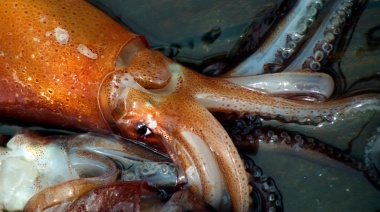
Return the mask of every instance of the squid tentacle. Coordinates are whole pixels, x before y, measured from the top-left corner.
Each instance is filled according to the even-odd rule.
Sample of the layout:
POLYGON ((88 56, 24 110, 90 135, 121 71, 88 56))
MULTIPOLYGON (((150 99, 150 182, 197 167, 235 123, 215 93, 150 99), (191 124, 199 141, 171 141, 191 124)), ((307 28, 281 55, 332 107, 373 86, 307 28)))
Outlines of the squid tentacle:
POLYGON ((316 30, 313 36, 305 47, 301 50, 299 54, 302 55, 305 60, 294 60, 290 65, 285 68, 285 71, 292 71, 300 68, 307 69, 314 71, 319 71, 322 67, 327 58, 333 53, 340 36, 342 36, 343 28, 345 24, 350 17, 353 9, 357 4, 358 1, 350 0, 341 1, 329 2, 333 4, 328 12, 327 17, 323 17, 323 20, 320 27, 316 30))
MULTIPOLYGON (((316 139, 299 133, 286 130, 287 129, 276 128, 269 126, 263 126, 256 122, 259 120, 253 118, 248 114, 243 115, 237 114, 226 115, 221 113, 216 114, 217 118, 222 124, 231 136, 231 138, 238 149, 243 149, 247 152, 255 152, 262 145, 264 146, 271 145, 275 147, 288 146, 296 151, 307 150, 312 150, 328 156, 328 157, 341 162, 357 170, 366 172, 368 169, 369 160, 365 161, 354 158, 340 149, 316 139)), ((368 144, 373 144, 376 139, 376 134, 375 131, 368 144)), ((366 151, 367 156, 368 155, 372 154, 368 147, 366 151)))
POLYGON ((323 61, 328 57, 333 50, 334 45, 341 34, 342 27, 350 15, 355 2, 354 0, 336 1, 311 1, 298 1, 292 10, 280 25, 279 30, 275 31, 268 39, 268 43, 264 43, 257 51, 236 67, 231 71, 223 76, 246 76, 260 74, 277 72, 283 70, 292 71, 302 69, 319 70, 323 61), (293 60, 289 66, 285 66, 298 51, 302 58, 305 58, 305 62, 300 59, 293 60), (306 50, 300 50, 309 34, 310 37, 307 42, 308 47, 302 48, 306 50), (327 18, 320 14, 329 8, 328 14, 331 14, 327 18), (323 27, 317 27, 317 31, 312 35, 310 35, 313 31, 312 28, 319 24, 323 27), (324 18, 321 24, 317 20, 324 18))
POLYGON ((288 122, 293 122, 303 124, 311 124, 316 125, 325 121, 332 122, 337 119, 343 119, 354 114, 380 110, 380 94, 375 93, 369 94, 364 94, 346 98, 316 103, 310 103, 302 101, 289 100, 283 99, 248 91, 232 85, 223 84, 214 80, 213 86, 215 86, 214 92, 209 92, 210 90, 206 89, 200 90, 194 95, 197 102, 201 104, 211 111, 227 112, 232 111, 243 113, 257 114, 265 118, 277 119, 288 122))
POLYGON ((250 175, 250 184, 253 188, 251 195, 252 199, 254 200, 253 207, 257 211, 283 211, 283 207, 282 198, 281 194, 274 181, 273 178, 267 176, 263 174, 261 168, 256 165, 253 159, 246 155, 242 155, 247 171, 250 175))
MULTIPOLYGON (((234 211, 246 211, 251 203, 249 181, 244 165, 231 139, 217 120, 211 115, 210 111, 231 112, 256 114, 266 118, 273 118, 305 124, 318 124, 325 121, 332 122, 336 119, 342 119, 354 113, 380 110, 380 94, 369 94, 324 102, 309 102, 283 99, 244 88, 237 81, 229 82, 223 79, 211 79, 196 73, 166 58, 160 53, 149 50, 145 39, 128 31, 105 15, 81 0, 62 1, 50 0, 31 0, 15 1, 5 0, 0 3, 0 7, 4 18, 0 22, 0 26, 6 31, 1 31, 0 35, 3 39, 18 42, 2 42, 0 65, 5 68, 0 72, 1 82, 0 113, 24 120, 70 128, 103 133, 116 133, 129 138, 145 142, 162 152, 168 153, 175 163, 185 173, 178 173, 179 184, 188 183, 193 192, 217 209, 228 205, 229 201, 224 202, 227 191, 234 211), (25 29, 26 21, 30 27, 25 29)), ((113 154, 114 147, 109 151, 102 151, 79 142, 70 146, 72 158, 76 160, 87 159, 97 152, 106 155, 113 154)), ((82 191, 114 180, 117 170, 114 164, 111 170, 104 171, 106 177, 98 182, 84 179, 67 182, 68 186, 77 183, 82 191)), ((39 199, 43 199, 48 189, 29 201, 27 209, 33 207, 39 199)), ((108 164, 110 160, 98 155, 92 159, 108 164)), ((127 164, 123 152, 113 158, 127 164)), ((50 207, 52 203, 42 202, 42 208, 50 207)), ((318 94, 327 95, 330 91, 321 90, 318 94)), ((168 162, 166 158, 161 158, 162 162, 168 162)), ((310 83, 310 78, 305 81, 310 83)))
POLYGON ((375 130, 369 140, 362 159, 358 159, 335 147, 313 138, 305 136, 301 134, 283 129, 279 129, 268 126, 263 126, 255 122, 259 121, 248 114, 244 115, 235 114, 227 115, 220 113, 215 114, 226 130, 230 134, 232 139, 239 150, 251 153, 256 151, 261 148, 283 148, 290 147, 294 151, 298 152, 305 151, 313 151, 340 162, 356 170, 363 172, 371 183, 372 182, 375 187, 379 189, 379 173, 378 169, 379 157, 379 127, 375 130))

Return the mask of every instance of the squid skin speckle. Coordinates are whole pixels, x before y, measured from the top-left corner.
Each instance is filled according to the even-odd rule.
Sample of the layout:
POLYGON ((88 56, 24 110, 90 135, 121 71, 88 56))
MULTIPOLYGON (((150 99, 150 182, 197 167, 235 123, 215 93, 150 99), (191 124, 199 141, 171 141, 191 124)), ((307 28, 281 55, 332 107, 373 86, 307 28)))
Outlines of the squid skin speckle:
POLYGON ((47 125, 103 133, 115 133, 124 137, 142 141, 168 154, 176 166, 182 168, 184 183, 196 195, 218 210, 229 206, 221 200, 231 199, 231 209, 235 211, 247 211, 252 200, 249 195, 251 189, 243 161, 227 132, 210 112, 218 112, 257 115, 264 118, 304 125, 317 125, 324 122, 331 122, 360 113, 380 110, 380 95, 374 93, 323 102, 309 102, 285 99, 246 88, 242 85, 218 78, 208 78, 172 61, 159 52, 149 50, 145 38, 130 32, 98 10, 82 0, 61 1, 55 0, 3 0, 0 4, 0 29, 7 29, 0 32, 1 41, 0 74, 0 114, 4 116, 47 125))

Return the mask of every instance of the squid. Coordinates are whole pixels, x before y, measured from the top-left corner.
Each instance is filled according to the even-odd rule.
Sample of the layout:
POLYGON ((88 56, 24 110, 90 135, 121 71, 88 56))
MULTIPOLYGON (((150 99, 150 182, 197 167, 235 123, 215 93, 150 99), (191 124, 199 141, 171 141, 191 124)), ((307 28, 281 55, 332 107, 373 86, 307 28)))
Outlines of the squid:
POLYGON ((185 179, 187 188, 217 210, 230 208, 234 211, 247 211, 251 203, 249 179, 243 161, 226 131, 210 112, 237 113, 248 113, 268 118, 303 124, 317 124, 342 119, 360 111, 380 111, 380 94, 366 94, 323 102, 312 102, 285 99, 270 93, 247 86, 249 77, 243 77, 239 79, 210 78, 195 72, 167 58, 159 52, 150 50, 147 42, 143 36, 134 34, 88 3, 81 0, 3 0, 0 4, 0 29, 0 115, 11 118, 40 124, 105 134, 115 134, 123 137, 141 141, 154 148, 168 154, 185 179))

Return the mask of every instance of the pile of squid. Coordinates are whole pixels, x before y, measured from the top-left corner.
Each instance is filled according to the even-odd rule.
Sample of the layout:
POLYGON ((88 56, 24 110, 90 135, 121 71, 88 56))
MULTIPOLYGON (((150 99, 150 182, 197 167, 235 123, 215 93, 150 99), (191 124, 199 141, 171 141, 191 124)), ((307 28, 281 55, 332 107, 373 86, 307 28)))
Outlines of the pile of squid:
MULTIPOLYGON (((208 208, 219 210, 247 211, 258 202, 250 195, 262 185, 271 185, 273 199, 270 207, 278 207, 281 203, 273 200, 280 198, 271 179, 260 179, 266 183, 257 183, 257 169, 251 160, 240 155, 231 137, 236 141, 247 139, 270 143, 279 143, 311 149, 322 144, 291 133, 254 129, 256 115, 266 122, 285 122, 300 126, 315 126, 336 123, 345 124, 365 114, 370 114, 379 125, 380 93, 367 93, 328 101, 334 89, 334 80, 327 74, 309 71, 317 70, 332 50, 336 26, 331 26, 308 60, 300 68, 296 65, 287 66, 295 72, 273 73, 278 71, 303 40, 302 33, 308 30, 299 26, 287 45, 294 48, 286 52, 280 52, 270 58, 270 65, 252 62, 252 57, 222 77, 206 77, 168 58, 161 53, 150 49, 144 37, 131 32, 90 4, 81 0, 60 1, 56 0, 1 0, 0 8, 0 115, 14 120, 92 133, 73 135, 44 135, 25 129, 20 131, 0 149, 0 208, 10 211, 17 210, 86 210, 90 211, 99 210, 204 210, 208 208), (229 126, 220 120, 243 122, 246 117, 249 123, 237 130, 238 125, 229 126), (214 118, 218 114, 229 114, 228 118, 214 118), (269 72, 273 74, 253 76, 269 72)), ((365 172, 375 186, 380 187, 379 168, 380 137, 378 127, 369 141, 365 163, 341 160, 354 168, 365 172)), ((335 23, 344 20, 353 2, 344 0, 342 4, 333 5, 339 10, 335 23)), ((341 153, 338 148, 327 145, 321 153, 339 159, 341 153)), ((321 5, 314 2, 305 13, 315 15, 321 5)))

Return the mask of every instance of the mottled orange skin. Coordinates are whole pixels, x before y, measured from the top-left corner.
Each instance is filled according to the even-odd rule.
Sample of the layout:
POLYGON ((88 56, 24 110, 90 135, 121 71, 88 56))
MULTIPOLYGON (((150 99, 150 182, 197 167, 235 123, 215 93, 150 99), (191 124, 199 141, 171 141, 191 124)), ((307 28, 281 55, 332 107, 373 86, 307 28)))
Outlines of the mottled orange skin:
POLYGON ((115 61, 120 49, 130 41, 143 38, 128 31, 103 13, 82 0, 1 0, 0 5, 0 89, 0 114, 11 117, 34 122, 90 131, 109 132, 108 127, 104 121, 98 105, 98 91, 104 77, 115 70, 115 61), (54 34, 54 29, 58 27, 67 30, 69 37, 68 44, 59 44, 54 34), (76 48, 82 43, 99 56, 95 59, 91 59, 80 53, 76 48))

